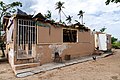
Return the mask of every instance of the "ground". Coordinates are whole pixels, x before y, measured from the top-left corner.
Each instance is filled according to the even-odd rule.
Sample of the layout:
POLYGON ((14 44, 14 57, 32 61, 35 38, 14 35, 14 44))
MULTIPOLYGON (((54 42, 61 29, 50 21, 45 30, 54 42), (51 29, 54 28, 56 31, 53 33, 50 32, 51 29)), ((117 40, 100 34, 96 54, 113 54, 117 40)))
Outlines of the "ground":
POLYGON ((120 80, 120 50, 116 50, 114 54, 114 55, 109 56, 104 58, 97 59, 96 61, 90 61, 76 64, 69 66, 64 67, 62 68, 56 69, 49 71, 44 72, 23 78, 16 78, 10 66, 7 62, 4 62, 0 63, 0 80, 120 80))

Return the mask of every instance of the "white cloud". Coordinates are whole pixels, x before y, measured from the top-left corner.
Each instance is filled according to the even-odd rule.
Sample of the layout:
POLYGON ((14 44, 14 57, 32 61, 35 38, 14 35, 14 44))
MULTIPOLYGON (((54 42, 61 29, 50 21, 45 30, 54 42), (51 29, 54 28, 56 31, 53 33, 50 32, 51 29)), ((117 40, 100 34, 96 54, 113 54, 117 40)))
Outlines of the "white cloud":
MULTIPOLYGON (((24 3, 23 5, 24 5, 22 9, 23 10, 28 11, 26 12, 33 13, 35 11, 37 12, 35 13, 42 12, 40 13, 45 14, 47 10, 51 10, 52 12, 52 14, 53 18, 58 20, 59 18, 58 14, 58 10, 55 10, 55 3, 59 1, 64 2, 65 2, 64 7, 65 5, 65 9, 62 10, 68 15, 72 15, 74 20, 79 18, 77 16, 79 10, 81 10, 85 11, 84 18, 85 25, 91 28, 91 29, 95 29, 98 30, 105 26, 108 29, 105 31, 120 39, 120 36, 118 35, 120 30, 119 26, 120 24, 120 7, 117 6, 120 5, 120 4, 116 4, 112 3, 111 4, 106 6, 105 3, 106 0, 2 0, 7 2, 18 1, 20 1, 24 3), (33 1, 32 2, 32 3, 29 2, 33 1)), ((63 15, 62 14, 62 19, 66 18, 63 15)))

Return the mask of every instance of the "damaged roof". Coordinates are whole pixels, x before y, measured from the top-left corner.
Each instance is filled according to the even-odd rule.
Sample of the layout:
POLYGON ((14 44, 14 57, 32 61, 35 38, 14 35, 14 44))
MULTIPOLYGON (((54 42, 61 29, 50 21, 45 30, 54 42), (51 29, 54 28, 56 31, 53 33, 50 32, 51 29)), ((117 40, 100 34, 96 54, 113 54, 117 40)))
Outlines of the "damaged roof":
MULTIPOLYGON (((56 22, 51 21, 53 20, 48 20, 40 13, 38 13, 38 14, 34 16, 35 15, 29 15, 23 11, 19 9, 17 9, 17 13, 16 11, 15 17, 23 19, 31 19, 32 21, 32 19, 37 21, 41 21, 45 23, 49 23, 54 26, 60 28, 58 27, 72 28, 77 29, 81 29, 87 31, 91 29, 87 29, 89 28, 84 26, 86 25, 83 25, 78 22, 74 24, 68 25, 62 23, 56 22)), ((9 19, 11 17, 9 16, 3 16, 6 17, 9 19)), ((6 22, 6 21, 5 20, 5 22, 6 22)))
POLYGON ((27 15, 27 13, 22 11, 23 10, 18 9, 17 10, 16 14, 21 15, 27 15))
POLYGON ((38 13, 38 14, 33 17, 33 18, 37 18, 37 20, 46 20, 46 18, 40 13, 38 13))

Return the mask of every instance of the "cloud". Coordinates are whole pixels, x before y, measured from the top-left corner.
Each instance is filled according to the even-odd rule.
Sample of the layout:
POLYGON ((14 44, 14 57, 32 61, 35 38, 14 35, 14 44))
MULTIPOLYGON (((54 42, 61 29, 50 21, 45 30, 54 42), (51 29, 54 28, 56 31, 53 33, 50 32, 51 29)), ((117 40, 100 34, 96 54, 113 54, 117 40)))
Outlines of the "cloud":
MULTIPOLYGON (((23 3, 23 8, 20 8, 25 11, 26 11, 31 14, 33 14, 36 10, 36 15, 38 12, 42 12, 40 13, 45 14, 47 11, 48 10, 52 11, 52 16, 56 21, 56 17, 58 22, 59 18, 58 13, 58 10, 55 10, 55 3, 59 1, 64 2, 65 2, 64 7, 65 5, 65 9, 62 10, 68 15, 72 15, 73 16, 73 20, 79 19, 77 15, 79 11, 80 10, 81 10, 85 11, 84 15, 84 19, 85 25, 92 29, 100 30, 101 28, 105 26, 107 28, 106 32, 112 34, 114 36, 119 38, 120 40, 120 36, 118 35, 120 30, 119 26, 120 24, 120 7, 118 7, 119 4, 110 3, 110 4, 106 6, 105 3, 106 0, 68 0, 70 1, 66 0, 4 0, 2 1, 10 2, 15 1, 19 1, 23 3)), ((62 13, 62 17, 63 21, 65 21, 65 17, 62 13)))

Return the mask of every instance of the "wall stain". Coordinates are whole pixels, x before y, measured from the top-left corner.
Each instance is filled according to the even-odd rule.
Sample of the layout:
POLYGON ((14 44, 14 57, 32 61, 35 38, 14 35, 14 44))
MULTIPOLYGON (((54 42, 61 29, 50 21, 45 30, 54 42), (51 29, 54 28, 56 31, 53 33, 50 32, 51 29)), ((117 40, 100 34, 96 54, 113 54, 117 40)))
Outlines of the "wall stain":
POLYGON ((52 49, 52 57, 54 57, 55 52, 58 52, 60 56, 62 54, 64 50, 70 47, 71 46, 69 46, 66 44, 59 45, 57 44, 56 44, 49 45, 49 48, 52 49))

